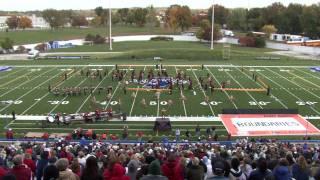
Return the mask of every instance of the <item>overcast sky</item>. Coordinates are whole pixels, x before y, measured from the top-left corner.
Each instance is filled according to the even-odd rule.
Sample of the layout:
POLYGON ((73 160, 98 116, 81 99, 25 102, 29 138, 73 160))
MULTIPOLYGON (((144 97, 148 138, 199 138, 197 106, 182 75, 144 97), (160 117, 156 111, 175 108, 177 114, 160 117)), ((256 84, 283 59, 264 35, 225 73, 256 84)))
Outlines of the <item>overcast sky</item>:
MULTIPOLYGON (((109 0, 0 0, 0 10, 11 11, 39 10, 51 8, 58 9, 93 9, 98 6, 108 7, 109 3, 109 0)), ((111 0, 111 6, 115 8, 132 7, 145 7, 151 5, 158 7, 166 7, 170 5, 175 4, 187 5, 193 9, 208 8, 212 4, 213 0, 115 0, 111 0)), ((239 7, 261 7, 266 6, 275 2, 281 2, 286 5, 290 3, 310 4, 319 3, 320 0, 258 0, 214 0, 218 4, 223 5, 230 8, 239 7)))

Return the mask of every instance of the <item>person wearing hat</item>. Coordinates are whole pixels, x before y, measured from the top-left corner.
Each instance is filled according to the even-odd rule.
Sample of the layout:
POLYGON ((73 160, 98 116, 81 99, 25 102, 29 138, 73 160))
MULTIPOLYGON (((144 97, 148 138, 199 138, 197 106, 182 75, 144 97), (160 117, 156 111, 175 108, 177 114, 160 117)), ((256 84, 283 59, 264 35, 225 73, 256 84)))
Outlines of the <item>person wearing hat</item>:
POLYGON ((143 176, 141 179, 142 180, 168 180, 168 178, 164 176, 161 175, 160 166, 160 162, 158 160, 154 160, 154 162, 153 160, 149 166, 148 171, 148 175, 143 176))
POLYGON ((228 178, 224 176, 225 174, 225 162, 221 160, 216 160, 218 161, 212 161, 212 166, 213 176, 211 177, 207 177, 207 179, 205 180, 229 180, 228 178))
POLYGON ((193 180, 204 179, 204 170, 202 166, 200 165, 199 164, 200 161, 199 158, 195 157, 193 159, 192 157, 191 163, 191 167, 190 165, 187 169, 186 175, 188 180, 193 180))

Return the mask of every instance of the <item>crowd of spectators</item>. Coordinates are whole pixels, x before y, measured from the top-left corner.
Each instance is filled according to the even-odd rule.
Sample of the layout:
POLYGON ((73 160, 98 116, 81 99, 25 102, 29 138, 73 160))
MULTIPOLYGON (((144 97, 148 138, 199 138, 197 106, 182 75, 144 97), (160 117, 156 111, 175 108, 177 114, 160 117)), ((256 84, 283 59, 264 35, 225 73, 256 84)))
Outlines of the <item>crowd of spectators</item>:
POLYGON ((209 180, 218 179, 245 180, 256 180, 269 179, 282 180, 295 179, 299 180, 320 179, 320 164, 319 155, 320 149, 317 144, 293 144, 269 141, 256 143, 247 139, 241 139, 230 145, 225 145, 205 143, 186 143, 182 144, 174 143, 115 144, 110 144, 97 141, 92 141, 85 143, 75 143, 62 139, 56 142, 39 143, 31 142, 24 142, 2 145, 0 148, 0 179, 13 179, 24 180, 37 179, 52 180, 56 179, 61 180, 103 180, 179 180, 200 180, 205 179, 209 180))

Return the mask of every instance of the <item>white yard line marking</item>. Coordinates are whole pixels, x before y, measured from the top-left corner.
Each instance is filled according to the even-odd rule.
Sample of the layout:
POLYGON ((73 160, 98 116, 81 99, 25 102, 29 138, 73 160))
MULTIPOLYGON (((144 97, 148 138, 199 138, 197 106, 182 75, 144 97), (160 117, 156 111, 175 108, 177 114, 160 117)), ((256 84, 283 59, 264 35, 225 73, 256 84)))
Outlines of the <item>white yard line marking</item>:
MULTIPOLYGON (((39 101, 37 101, 29 107, 24 111, 23 111, 21 115, 25 114, 27 112, 36 105, 47 96, 51 93, 49 92, 46 93, 46 94, 41 97, 39 101)), ((63 81, 59 83, 56 87, 58 87, 66 81, 63 81)), ((53 77, 58 77, 56 76, 60 75, 64 73, 63 71, 58 74, 53 77)), ((74 76, 76 73, 73 73, 70 77, 70 78, 74 76)), ((82 69, 84 69, 83 67, 82 69)))
POLYGON ((24 78, 28 75, 32 73, 33 73, 35 72, 30 72, 21 76, 19 76, 13 79, 12 80, 0 85, 0 87, 3 87, 11 83, 12 82, 13 82, 19 79, 24 78))
MULTIPOLYGON (((205 98, 207 96, 203 89, 202 88, 199 80, 192 67, 193 66, 189 66, 193 73, 198 83, 199 87, 203 93, 204 95, 205 98)), ((215 115, 215 114, 212 107, 210 103, 208 103, 210 109, 213 115, 214 117, 215 115)))
MULTIPOLYGON (((218 84, 220 86, 221 86, 220 82, 218 80, 211 71, 211 70, 208 69, 208 67, 206 67, 207 71, 211 74, 218 84)), ((234 102, 235 101, 231 101, 230 99, 231 99, 228 93, 226 92, 228 91, 222 91, 225 93, 229 100, 234 106, 237 110, 238 108, 234 102)))
MULTIPOLYGON (((185 117, 187 117, 187 114, 186 107, 184 99, 181 99, 182 101, 185 114, 185 117)), ((183 93, 181 89, 180 88, 180 94, 182 98, 183 93)), ((176 73, 178 73, 176 66, 175 67, 176 73)))
MULTIPOLYGON (((280 101, 276 101, 279 103, 286 109, 288 109, 288 107, 280 100, 279 99, 279 98, 275 96, 271 93, 270 96, 271 94, 277 99, 280 101)), ((252 79, 251 80, 253 79, 247 74, 240 70, 238 69, 240 68, 236 68, 237 70, 248 77, 248 79, 252 79)), ((261 84, 256 81, 255 82, 256 84, 261 87, 264 88, 261 84)), ((258 73, 260 72, 255 72, 258 73)))
MULTIPOLYGON (((59 102, 54 108, 52 108, 48 114, 51 114, 55 109, 59 107, 64 100, 70 96, 68 95, 66 96, 61 100, 59 102)), ((85 78, 85 79, 80 82, 80 83, 75 86, 78 87, 85 82, 88 78, 85 78)))
POLYGON ((311 84, 319 88, 320 88, 320 86, 308 80, 307 80, 304 78, 300 76, 295 75, 294 73, 288 72, 290 74, 294 76, 307 82, 310 84, 311 84))
MULTIPOLYGON (((264 76, 263 74, 264 77, 272 82, 287 92, 297 99, 297 100, 302 101, 304 100, 301 99, 293 93, 286 88, 285 88, 281 85, 278 83, 274 81, 270 78, 267 77, 269 76, 264 76)), ((315 109, 314 107, 310 106, 311 109, 315 112, 320 115, 320 112, 315 109)), ((268 71, 270 71, 274 73, 276 73, 270 70, 268 71)))
MULTIPOLYGON (((88 94, 88 96, 78 109, 77 109, 76 113, 79 113, 83 107, 92 95, 91 93, 89 96, 88 94)), ((96 90, 107 77, 109 77, 110 73, 115 69, 113 68, 100 82, 95 88, 93 91, 94 93, 96 90)))
MULTIPOLYGON (((45 81, 36 86, 35 88, 30 90, 15 100, 15 101, 19 100, 25 96, 32 92, 36 89, 49 81, 57 76, 58 74, 57 75, 52 77, 53 78, 48 79, 45 81)), ((6 106, 0 110, 0 112, 1 112, 11 106, 13 104, 10 104, 6 106)))
MULTIPOLYGON (((255 98, 247 91, 245 91, 249 97, 251 97, 254 102, 255 100, 255 103, 261 108, 259 109, 263 109, 263 108, 255 98)), ((229 75, 229 77, 231 77, 242 89, 246 89, 234 78, 233 77, 228 71, 223 71, 229 75)), ((220 68, 222 68, 221 66, 220 68)))
POLYGON ((24 70, 26 68, 21 68, 20 70, 14 71, 9 71, 11 72, 1 77, 0 78, 0 79, 4 79, 14 75, 24 70))
MULTIPOLYGON (((114 65, 96 64, 82 65, 75 64, 71 65, 14 65, 10 67, 28 67, 26 68, 33 67, 100 67, 113 67, 114 65)), ((259 67, 277 68, 281 67, 282 68, 308 68, 313 67, 313 65, 305 66, 298 66, 300 65, 294 66, 245 66, 241 65, 225 64, 217 64, 213 65, 212 64, 208 65, 204 65, 204 66, 211 67, 251 67, 255 68, 253 67, 261 68, 259 67)), ((168 67, 175 67, 173 66, 182 67, 190 67, 190 65, 177 64, 175 65, 165 65, 168 67)), ((149 65, 127 65, 129 66, 142 67, 146 66, 149 67, 153 67, 155 66, 151 64, 149 65)), ((123 66, 121 64, 117 66, 123 66)))
MULTIPOLYGON (((138 94, 139 90, 138 92, 139 87, 141 86, 138 86, 138 89, 136 91, 134 99, 130 110, 129 116, 133 115, 132 114, 133 109, 135 104, 136 98, 138 94)), ((145 73, 145 70, 147 66, 144 66, 143 72, 145 73)), ((143 76, 143 78, 144 78, 144 77, 143 76)))
MULTIPOLYGON (((113 98, 115 94, 121 83, 122 82, 118 82, 118 84, 112 95, 110 99, 105 107, 105 109, 107 109, 113 98)), ((122 80, 124 81, 126 76, 129 71, 130 70, 126 71, 126 73, 124 75, 122 80)), ((130 65, 128 69, 132 68, 131 67, 130 65)))
POLYGON ((274 71, 269 69, 270 68, 265 68, 268 70, 275 73, 276 74, 285 79, 291 83, 299 87, 310 94, 318 98, 319 100, 320 98, 320 96, 317 95, 312 92, 307 90, 307 89, 292 81, 286 78, 280 74, 274 71))
POLYGON ((27 83, 31 82, 37 78, 43 75, 44 74, 45 74, 54 70, 55 68, 51 69, 48 70, 50 71, 47 71, 39 75, 34 77, 35 78, 29 79, 29 80, 22 83, 18 86, 17 85, 14 89, 13 87, 10 91, 8 91, 5 93, 1 95, 0 96, 0 97, 4 97, 3 96, 8 94, 13 91, 27 83))
MULTIPOLYGON (((303 71, 304 70, 300 70, 297 68, 293 68, 296 70, 308 75, 313 77, 317 79, 320 79, 320 77, 316 76, 311 73, 303 71)), ((316 72, 319 73, 320 75, 320 72, 316 72)))

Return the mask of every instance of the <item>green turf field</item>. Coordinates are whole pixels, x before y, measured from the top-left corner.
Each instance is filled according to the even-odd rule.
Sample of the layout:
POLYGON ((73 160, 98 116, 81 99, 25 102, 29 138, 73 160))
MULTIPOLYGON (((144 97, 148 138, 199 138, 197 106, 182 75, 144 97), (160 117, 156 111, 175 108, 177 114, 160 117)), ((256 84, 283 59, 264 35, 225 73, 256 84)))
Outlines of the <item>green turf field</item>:
MULTIPOLYGON (((17 115, 46 115, 50 113, 72 113, 92 111, 95 109, 92 103, 93 95, 96 100, 95 106, 99 108, 111 108, 117 111, 125 112, 132 117, 148 116, 154 118, 161 115, 161 110, 165 108, 167 116, 178 117, 182 116, 193 117, 217 117, 224 108, 233 109, 292 109, 299 109, 300 114, 307 117, 320 117, 319 101, 320 97, 320 73, 311 71, 310 67, 319 66, 319 62, 285 57, 275 61, 255 60, 258 56, 270 56, 269 49, 246 48, 235 46, 231 46, 231 59, 222 61, 222 45, 215 45, 215 51, 210 51, 206 45, 199 43, 175 42, 124 42, 115 44, 115 51, 122 52, 113 57, 100 57, 96 59, 84 60, 46 60, 24 61, 0 61, 0 66, 13 66, 12 71, 0 72, 0 110, 2 133, 7 128, 13 128, 21 137, 27 132, 69 132, 78 127, 89 129, 94 129, 99 133, 107 130, 120 136, 123 125, 128 125, 131 139, 135 138, 136 131, 143 130, 147 136, 155 137, 156 133, 152 131, 153 122, 129 122, 115 121, 93 124, 73 124, 66 126, 51 124, 44 130, 40 121, 11 121, 11 111, 15 111, 17 115), (129 91, 125 94, 123 90, 123 82, 128 81, 127 88, 140 88, 144 85, 130 82, 132 71, 145 70, 144 78, 151 69, 157 74, 156 64, 160 62, 152 60, 156 55, 165 58, 162 62, 169 76, 174 78, 178 71, 182 71, 193 81, 193 87, 190 91, 186 85, 184 90, 179 90, 175 85, 172 96, 166 92, 161 93, 158 101, 154 92, 142 91, 129 91), (94 88, 94 92, 80 95, 55 95, 47 90, 50 83, 52 87, 55 83, 59 88, 82 87, 94 88), (229 82, 226 88, 247 89, 243 91, 214 91, 201 89, 198 81, 199 77, 207 81, 210 76, 218 89, 222 82, 229 82), (114 64, 118 64, 118 68, 127 72, 124 77, 124 81, 120 83, 111 79, 112 72, 115 68, 114 64), (108 75, 94 79, 81 74, 81 70, 85 72, 98 69, 108 75), (251 92, 250 89, 262 89, 266 85, 271 87, 271 93, 269 97, 266 92, 251 92), (108 101, 105 89, 108 85, 113 87, 113 91, 108 101), (61 81, 65 74, 72 70, 76 70, 65 81, 61 81), (263 83, 256 81, 251 77, 253 73, 259 77, 263 83), (205 102, 205 96, 209 96, 208 103, 205 102), (186 97, 183 101, 181 97, 182 93, 186 97), (144 98, 147 105, 141 103, 144 98), (202 70, 201 64, 206 64, 202 70), (103 88, 99 94, 99 87, 103 88)), ((206 127, 213 125, 217 127, 217 133, 226 135, 226 131, 221 122, 207 120, 199 122, 187 121, 173 122, 173 129, 179 127, 183 129, 182 134, 187 128, 193 132, 196 124, 200 124, 203 135, 206 127)), ((103 51, 108 46, 93 46, 89 51, 103 51)), ((82 46, 75 49, 64 49, 71 52, 86 51, 82 46)), ((310 120, 315 126, 320 127, 318 120, 310 120)))

